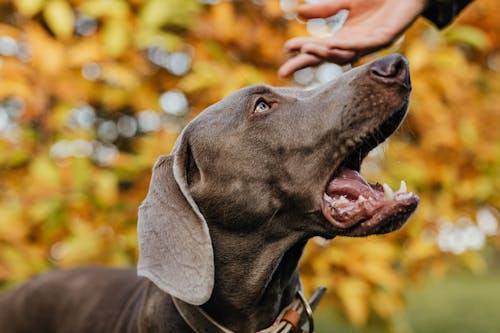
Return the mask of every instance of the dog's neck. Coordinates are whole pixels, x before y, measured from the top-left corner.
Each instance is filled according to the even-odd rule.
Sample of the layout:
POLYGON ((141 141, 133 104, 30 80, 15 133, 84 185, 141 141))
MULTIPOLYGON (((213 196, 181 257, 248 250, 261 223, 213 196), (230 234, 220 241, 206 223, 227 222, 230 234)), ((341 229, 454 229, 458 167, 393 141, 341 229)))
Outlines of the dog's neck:
MULTIPOLYGON (((282 309, 291 302, 300 286, 297 266, 306 241, 288 238, 263 246, 262 242, 252 241, 253 235, 233 235, 231 240, 225 232, 223 237, 215 230, 211 230, 212 240, 214 244, 215 266, 215 283, 213 292, 209 301, 202 306, 209 315, 222 325, 236 332, 254 332, 271 325, 282 309), (235 243, 238 247, 234 248, 235 243)), ((262 235, 255 235, 255 240, 262 239, 262 235)))

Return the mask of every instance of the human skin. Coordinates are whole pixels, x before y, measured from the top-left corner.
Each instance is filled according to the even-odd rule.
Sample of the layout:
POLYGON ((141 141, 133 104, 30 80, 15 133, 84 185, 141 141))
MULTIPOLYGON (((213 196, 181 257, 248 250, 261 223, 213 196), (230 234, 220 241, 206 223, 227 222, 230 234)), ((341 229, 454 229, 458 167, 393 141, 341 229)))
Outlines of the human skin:
POLYGON ((374 52, 391 44, 407 29, 426 8, 428 0, 327 0, 303 5, 298 8, 298 14, 305 19, 329 17, 344 9, 349 10, 349 15, 343 27, 332 36, 324 37, 299 37, 288 40, 284 46, 285 50, 290 53, 297 52, 294 56, 287 60, 281 67, 278 73, 280 77, 287 77, 297 70, 309 66, 317 65, 324 61, 328 61, 343 64, 352 62, 364 55, 374 52))

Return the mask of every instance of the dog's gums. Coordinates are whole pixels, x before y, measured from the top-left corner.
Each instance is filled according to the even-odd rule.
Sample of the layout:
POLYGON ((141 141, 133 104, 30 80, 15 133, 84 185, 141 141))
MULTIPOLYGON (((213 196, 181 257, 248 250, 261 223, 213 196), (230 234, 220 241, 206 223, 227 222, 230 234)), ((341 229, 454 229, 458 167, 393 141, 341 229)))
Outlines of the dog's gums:
POLYGON ((359 229, 354 232, 358 235, 365 234, 369 232, 382 233, 386 228, 391 230, 401 225, 406 217, 414 211, 418 203, 418 197, 414 194, 407 191, 405 182, 402 181, 399 189, 394 192, 387 184, 381 185, 378 183, 374 185, 367 183, 363 177, 355 170, 344 168, 330 181, 324 194, 322 210, 326 218, 335 226, 344 229, 348 228, 359 229), (391 220, 391 226, 385 225, 391 220))

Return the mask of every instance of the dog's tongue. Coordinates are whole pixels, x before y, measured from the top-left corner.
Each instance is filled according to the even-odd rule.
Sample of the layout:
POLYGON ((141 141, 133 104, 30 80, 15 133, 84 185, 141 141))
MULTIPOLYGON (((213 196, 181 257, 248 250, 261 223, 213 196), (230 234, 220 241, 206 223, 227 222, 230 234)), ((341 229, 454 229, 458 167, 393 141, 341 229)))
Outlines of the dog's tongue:
MULTIPOLYGON (((353 200, 357 200, 361 195, 365 198, 374 197, 378 195, 374 190, 358 172, 351 169, 345 168, 329 183, 327 190, 327 194, 331 197, 337 197, 344 196, 349 199, 353 200)), ((380 186, 379 184, 374 186, 380 186)))

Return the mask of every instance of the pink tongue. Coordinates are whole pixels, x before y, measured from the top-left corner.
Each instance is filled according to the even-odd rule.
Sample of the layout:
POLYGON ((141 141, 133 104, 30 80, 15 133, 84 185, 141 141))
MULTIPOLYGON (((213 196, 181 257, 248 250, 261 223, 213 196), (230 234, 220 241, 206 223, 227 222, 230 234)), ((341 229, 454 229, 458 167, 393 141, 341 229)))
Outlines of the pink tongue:
POLYGON ((331 197, 344 195, 345 196, 352 200, 355 200, 361 195, 366 198, 373 197, 377 196, 376 192, 372 188, 359 173, 351 169, 345 168, 329 183, 327 190, 327 194, 331 197))

